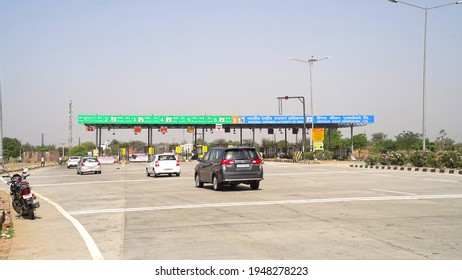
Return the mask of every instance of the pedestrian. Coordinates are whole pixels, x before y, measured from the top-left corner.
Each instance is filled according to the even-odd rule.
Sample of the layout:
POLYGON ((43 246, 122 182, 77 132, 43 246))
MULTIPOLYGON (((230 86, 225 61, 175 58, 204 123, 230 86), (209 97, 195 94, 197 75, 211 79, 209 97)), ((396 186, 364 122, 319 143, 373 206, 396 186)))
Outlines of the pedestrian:
POLYGON ((41 167, 44 167, 45 165, 45 159, 43 155, 41 158, 41 167))

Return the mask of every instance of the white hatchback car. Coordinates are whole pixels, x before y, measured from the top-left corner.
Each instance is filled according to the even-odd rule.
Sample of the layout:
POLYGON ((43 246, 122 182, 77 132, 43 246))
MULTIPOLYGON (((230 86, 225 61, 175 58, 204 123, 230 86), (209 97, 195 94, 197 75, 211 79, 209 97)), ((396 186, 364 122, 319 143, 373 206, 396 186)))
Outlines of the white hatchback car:
POLYGON ((79 156, 73 156, 69 157, 69 158, 67 162, 67 167, 68 169, 72 167, 77 167, 79 160, 80 162, 81 157, 79 156))
POLYGON ((161 174, 168 174, 170 177, 172 174, 176 174, 176 176, 180 176, 181 171, 180 162, 173 153, 165 153, 161 154, 154 155, 152 161, 147 164, 146 169, 146 174, 148 177, 152 175, 156 177, 161 174))
POLYGON ((89 173, 89 172, 97 174, 101 174, 101 164, 98 159, 99 158, 93 157, 82 157, 77 166, 77 174, 83 175, 85 173, 89 173))

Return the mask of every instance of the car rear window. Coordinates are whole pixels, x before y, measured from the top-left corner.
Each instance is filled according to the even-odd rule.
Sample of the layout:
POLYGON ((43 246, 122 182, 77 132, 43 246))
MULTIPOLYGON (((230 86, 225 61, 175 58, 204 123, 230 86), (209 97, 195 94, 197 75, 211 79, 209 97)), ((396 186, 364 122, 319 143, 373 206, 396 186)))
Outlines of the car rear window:
POLYGON ((158 160, 161 161, 172 160, 176 160, 175 156, 171 155, 163 155, 159 156, 158 160))
POLYGON ((225 158, 225 159, 230 160, 242 160, 255 159, 259 158, 259 157, 255 150, 249 149, 244 149, 240 150, 230 150, 226 151, 225 158))
POLYGON ((88 158, 83 160, 85 161, 83 162, 97 162, 99 161, 95 158, 88 158))

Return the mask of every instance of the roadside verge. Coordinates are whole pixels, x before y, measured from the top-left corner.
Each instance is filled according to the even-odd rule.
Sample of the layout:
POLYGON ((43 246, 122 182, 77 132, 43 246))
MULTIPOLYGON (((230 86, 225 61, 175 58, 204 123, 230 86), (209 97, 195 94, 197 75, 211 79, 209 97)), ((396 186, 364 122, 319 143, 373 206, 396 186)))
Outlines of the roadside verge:
POLYGON ((367 165, 355 164, 351 164, 350 167, 357 168, 371 169, 390 170, 404 171, 423 172, 435 173, 446 174, 455 174, 462 175, 462 170, 454 169, 443 169, 433 168, 421 167, 399 166, 377 165, 367 165))

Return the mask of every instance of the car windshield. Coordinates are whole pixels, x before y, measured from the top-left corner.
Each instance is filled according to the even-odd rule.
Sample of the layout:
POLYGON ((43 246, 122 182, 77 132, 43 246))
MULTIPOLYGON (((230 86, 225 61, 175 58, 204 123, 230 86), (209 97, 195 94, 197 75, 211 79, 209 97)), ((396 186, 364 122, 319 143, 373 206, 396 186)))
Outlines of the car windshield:
POLYGON ((226 152, 225 159, 230 160, 243 160, 254 159, 259 158, 259 157, 255 150, 245 149, 241 150, 229 150, 226 152))

